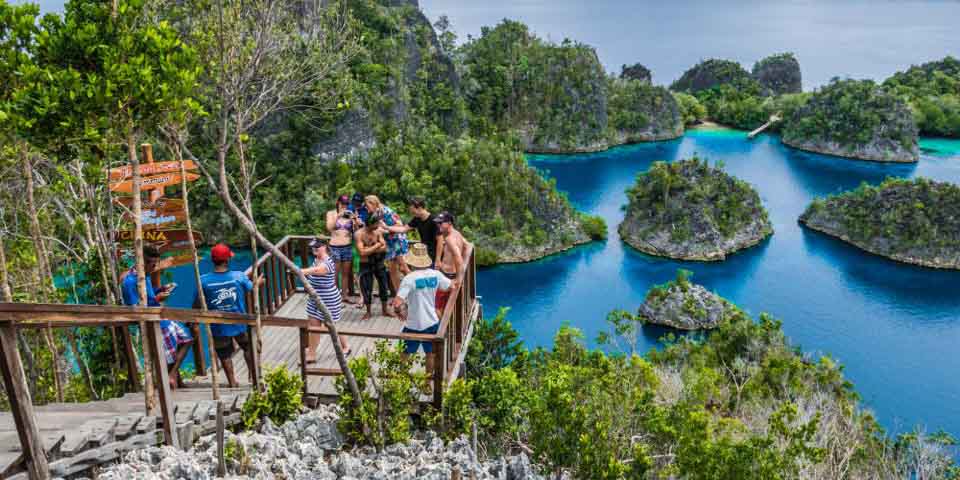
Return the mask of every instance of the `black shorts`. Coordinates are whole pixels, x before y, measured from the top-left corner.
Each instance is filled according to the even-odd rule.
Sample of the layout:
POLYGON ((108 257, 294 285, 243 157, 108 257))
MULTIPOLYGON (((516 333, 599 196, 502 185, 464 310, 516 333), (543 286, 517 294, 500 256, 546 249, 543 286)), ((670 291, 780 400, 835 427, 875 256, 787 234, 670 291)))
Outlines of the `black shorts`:
POLYGON ((240 349, 246 352, 250 349, 250 339, 248 333, 245 332, 239 335, 227 337, 214 336, 214 346, 218 358, 222 360, 230 359, 235 352, 234 341, 235 340, 240 349))

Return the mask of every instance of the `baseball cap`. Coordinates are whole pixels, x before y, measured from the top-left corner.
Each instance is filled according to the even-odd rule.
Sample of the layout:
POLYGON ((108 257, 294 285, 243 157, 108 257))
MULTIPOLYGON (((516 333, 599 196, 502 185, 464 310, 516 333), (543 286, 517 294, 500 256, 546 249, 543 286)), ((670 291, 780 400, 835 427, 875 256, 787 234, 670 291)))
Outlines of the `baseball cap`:
POLYGON ((435 216, 434 222, 438 224, 449 223, 454 223, 454 219, 453 215, 446 211, 443 211, 435 216))
POLYGON ((234 254, 227 245, 220 243, 211 248, 211 257, 212 261, 219 263, 225 262, 232 258, 234 254))
POLYGON ((362 204, 364 200, 364 198, 362 194, 358 192, 357 192, 353 194, 352 199, 352 203, 355 204, 362 204))
POLYGON ((347 205, 350 203, 350 198, 346 195, 340 195, 337 201, 338 204, 347 205))
POLYGON ((327 240, 319 237, 315 237, 310 241, 309 245, 311 248, 315 248, 320 246, 324 246, 328 244, 327 240))

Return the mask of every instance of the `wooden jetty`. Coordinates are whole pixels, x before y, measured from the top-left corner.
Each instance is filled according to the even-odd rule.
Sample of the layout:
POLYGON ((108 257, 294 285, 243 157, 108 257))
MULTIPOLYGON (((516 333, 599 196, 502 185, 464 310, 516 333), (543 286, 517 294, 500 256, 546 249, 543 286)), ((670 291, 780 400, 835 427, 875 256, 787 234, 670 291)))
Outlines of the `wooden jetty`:
MULTIPOLYGON (((0 369, 12 411, 0 413, 0 478, 44 479, 74 474, 117 459, 128 450, 162 444, 185 448, 201 436, 214 432, 216 403, 212 398, 210 377, 197 377, 186 388, 170 391, 165 366, 159 320, 168 319, 190 324, 214 323, 256 326, 255 315, 168 308, 0 303, 0 369), (134 393, 110 400, 84 403, 63 403, 33 406, 16 341, 17 329, 131 326, 145 322, 156 382, 158 407, 152 416, 145 411, 144 393, 134 393)), ((299 372, 304 381, 304 395, 314 401, 331 400, 335 394, 333 378, 341 374, 328 338, 321 341, 316 364, 304 365, 304 349, 309 333, 327 334, 326 328, 311 326, 306 319, 306 295, 293 274, 275 257, 269 253, 257 259, 257 266, 267 280, 259 290, 261 311, 259 336, 263 347, 254 368, 282 365, 299 372)), ((482 317, 482 307, 476 294, 474 254, 469 250, 459 288, 452 293, 436 335, 401 333, 403 323, 397 319, 379 316, 363 321, 360 309, 345 304, 344 318, 337 325, 340 335, 346 336, 355 357, 369 353, 378 341, 414 340, 431 342, 438 359, 432 372, 434 405, 440 406, 444 389, 459 376, 476 320, 482 317)), ((241 406, 255 385, 246 384, 237 389, 219 388, 227 425, 239 423, 241 406)), ((302 266, 309 262, 307 245, 312 236, 287 236, 277 245, 290 259, 298 258, 302 266)), ((246 367, 239 351, 234 361, 238 379, 247 379, 246 367)), ((252 309, 252 297, 246 303, 252 309)))
POLYGON ((766 123, 748 133, 748 139, 751 139, 765 130, 773 124, 781 120, 781 114, 777 113, 778 114, 771 115, 766 123))

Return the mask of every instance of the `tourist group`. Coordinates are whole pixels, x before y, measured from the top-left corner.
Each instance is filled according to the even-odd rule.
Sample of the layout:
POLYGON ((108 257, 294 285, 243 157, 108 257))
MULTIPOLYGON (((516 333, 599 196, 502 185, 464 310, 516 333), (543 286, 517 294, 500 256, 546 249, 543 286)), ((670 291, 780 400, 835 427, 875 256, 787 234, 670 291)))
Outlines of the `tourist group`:
MULTIPOLYGON (((348 305, 364 310, 363 320, 371 320, 374 295, 379 299, 381 315, 405 321, 403 332, 422 334, 437 333, 442 313, 453 290, 459 287, 460 275, 464 268, 468 243, 455 226, 454 216, 450 212, 430 213, 423 197, 411 197, 407 203, 411 219, 406 222, 376 196, 356 194, 337 197, 335 208, 326 213, 327 235, 318 235, 309 242, 313 262, 301 269, 334 323, 341 319, 348 305), (415 232, 420 242, 411 243, 406 236, 415 232)), ((209 251, 214 271, 201 276, 203 298, 209 311, 247 313, 245 297, 255 287, 253 282, 243 271, 231 270, 230 261, 234 254, 226 244, 217 244, 209 251)), ((243 350, 248 372, 253 372, 253 353, 247 325, 211 324, 215 351, 231 388, 238 385, 232 358, 237 348, 243 350)), ((189 331, 176 321, 161 321, 171 388, 182 386, 180 366, 194 341, 189 331)), ((160 257, 159 250, 149 245, 144 248, 147 306, 160 306, 173 292, 174 284, 154 288, 149 275, 156 270, 160 257)), ((139 305, 136 269, 132 266, 121 278, 124 304, 139 305)), ((408 341, 405 345, 406 355, 416 354, 422 348, 426 356, 426 367, 429 372, 434 362, 431 343, 408 341)), ((307 303, 307 315, 311 323, 318 326, 322 325, 323 309, 311 296, 307 303)), ((316 363, 321 334, 311 334, 306 355, 307 363, 316 363)), ((345 337, 340 336, 341 347, 346 356, 352 352, 345 337)), ((194 301, 194 309, 202 306, 199 292, 194 301)), ((261 284, 265 279, 261 276, 255 281, 261 284)))

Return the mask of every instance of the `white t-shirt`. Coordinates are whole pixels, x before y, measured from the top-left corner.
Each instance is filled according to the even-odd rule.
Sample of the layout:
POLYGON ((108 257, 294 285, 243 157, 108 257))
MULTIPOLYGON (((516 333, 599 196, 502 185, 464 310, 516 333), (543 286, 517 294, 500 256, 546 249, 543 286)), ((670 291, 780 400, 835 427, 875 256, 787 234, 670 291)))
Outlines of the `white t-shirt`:
POLYGON ((452 285, 452 281, 436 270, 430 269, 416 270, 405 276, 400 284, 397 295, 407 303, 408 309, 406 328, 417 330, 425 330, 440 322, 436 310, 436 294, 438 290, 448 291, 452 285))

